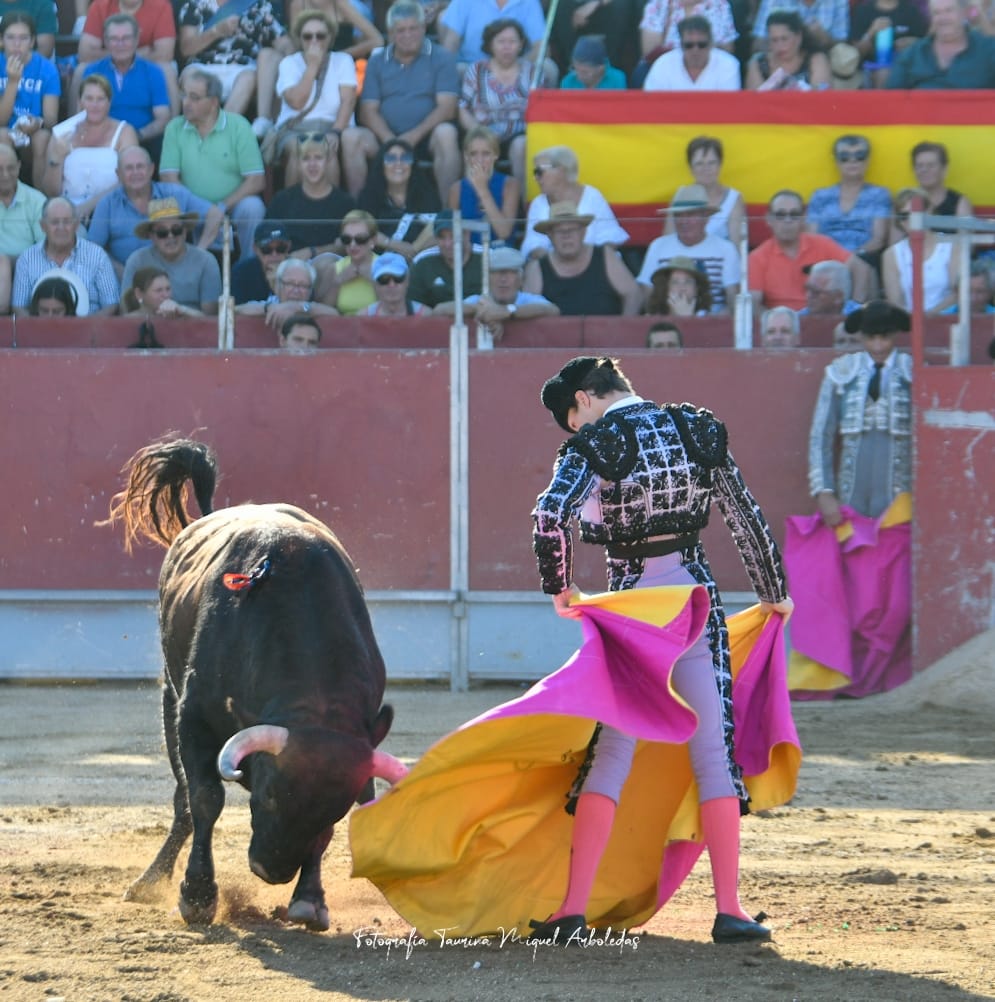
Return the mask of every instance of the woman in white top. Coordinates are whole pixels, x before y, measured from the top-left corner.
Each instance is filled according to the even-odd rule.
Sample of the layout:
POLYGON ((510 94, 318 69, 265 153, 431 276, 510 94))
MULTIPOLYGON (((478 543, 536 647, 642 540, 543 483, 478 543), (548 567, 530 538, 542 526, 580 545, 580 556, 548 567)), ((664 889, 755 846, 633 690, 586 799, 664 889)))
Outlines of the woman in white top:
MULTIPOLYGON (((709 205, 717 211, 708 218, 705 233, 729 240, 738 245, 742 235, 742 226, 746 215, 744 199, 739 192, 720 183, 719 175, 723 162, 723 147, 719 138, 700 136, 691 140, 687 147, 686 158, 696 183, 703 187, 707 193, 709 205)), ((668 234, 675 232, 673 215, 668 215, 664 232, 668 234)))
MULTIPOLYGON (((911 310, 913 273, 911 248, 906 230, 912 199, 917 196, 925 198, 925 191, 906 188, 898 192, 895 197, 894 231, 902 238, 885 250, 882 259, 882 273, 885 297, 889 302, 906 310, 911 310)), ((954 252, 954 242, 935 231, 925 230, 922 269, 923 281, 923 306, 926 313, 937 314, 957 303, 957 292, 959 277, 958 257, 954 252)))
POLYGON ((79 90, 81 112, 73 130, 67 134, 59 135, 60 127, 56 126, 49 148, 41 189, 50 197, 62 195, 75 204, 80 220, 87 222, 99 198, 119 183, 117 172, 119 151, 139 145, 138 137, 132 125, 109 116, 112 91, 109 81, 100 74, 91 74, 81 82, 79 90))
POLYGON ((329 144, 329 180, 338 187, 341 176, 339 153, 341 133, 351 126, 357 95, 356 63, 348 53, 330 51, 339 26, 328 11, 305 10, 298 15, 290 31, 301 50, 281 59, 276 89, 282 104, 276 127, 288 130, 275 154, 286 154, 284 181, 287 186, 301 181, 296 135, 310 133, 326 136, 329 144))
POLYGON ((628 241, 629 235, 621 226, 604 196, 594 187, 578 182, 579 163, 573 150, 565 146, 555 146, 539 152, 534 156, 534 176, 542 192, 530 204, 527 216, 527 231, 520 250, 527 257, 537 257, 548 253, 552 245, 548 237, 535 230, 535 223, 549 218, 551 205, 560 202, 575 203, 577 215, 592 215, 594 219, 587 228, 584 239, 586 244, 618 246, 628 241))

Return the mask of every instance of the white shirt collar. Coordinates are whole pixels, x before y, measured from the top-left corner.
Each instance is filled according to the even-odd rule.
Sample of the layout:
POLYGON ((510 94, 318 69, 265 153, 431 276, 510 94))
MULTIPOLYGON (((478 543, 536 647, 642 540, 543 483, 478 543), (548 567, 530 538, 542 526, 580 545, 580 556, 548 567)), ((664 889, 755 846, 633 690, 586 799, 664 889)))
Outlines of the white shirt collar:
POLYGON ((636 394, 631 394, 619 400, 614 402, 610 406, 606 408, 605 413, 625 407, 644 402, 644 398, 636 394))

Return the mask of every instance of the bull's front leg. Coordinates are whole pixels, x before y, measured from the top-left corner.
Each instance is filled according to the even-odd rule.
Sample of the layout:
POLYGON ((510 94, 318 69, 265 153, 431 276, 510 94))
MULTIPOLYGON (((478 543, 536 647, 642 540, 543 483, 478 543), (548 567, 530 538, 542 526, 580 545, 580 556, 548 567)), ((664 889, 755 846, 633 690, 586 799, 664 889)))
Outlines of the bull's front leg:
POLYGON ((224 788, 215 763, 218 747, 216 738, 203 726, 182 720, 180 726, 180 745, 184 769, 187 779, 190 812, 193 826, 193 837, 184 879, 180 887, 179 910, 187 924, 211 924, 216 912, 218 894, 213 861, 213 830, 225 803, 224 788))
POLYGON ((288 908, 288 920, 305 925, 309 930, 325 932, 330 926, 329 914, 324 895, 321 873, 322 857, 334 833, 334 826, 329 826, 326 830, 318 835, 312 844, 300 870, 299 878, 288 908))

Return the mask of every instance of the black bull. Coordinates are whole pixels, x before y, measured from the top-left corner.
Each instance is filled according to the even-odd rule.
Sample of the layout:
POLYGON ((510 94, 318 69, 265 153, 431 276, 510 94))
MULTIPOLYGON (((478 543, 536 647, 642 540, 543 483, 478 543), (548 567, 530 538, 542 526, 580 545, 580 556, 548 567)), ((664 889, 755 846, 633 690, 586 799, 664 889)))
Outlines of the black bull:
POLYGON ((237 780, 251 791, 252 836, 248 855, 252 871, 269 883, 287 883, 300 871, 288 912, 289 919, 323 931, 330 925, 319 868, 335 825, 356 801, 372 799, 374 775, 396 782, 406 768, 376 748, 391 727, 393 708, 381 704, 386 673, 353 564, 334 534, 320 521, 290 504, 243 505, 211 513, 217 462, 205 445, 187 440, 162 440, 142 449, 126 464, 127 488, 113 499, 110 522, 124 522, 128 549, 135 538, 146 536, 169 547, 160 574, 160 628, 165 661, 163 719, 167 751, 176 782, 173 825, 155 860, 128 892, 128 900, 151 900, 171 877, 179 851, 192 832, 193 840, 178 905, 187 923, 211 923, 218 903, 211 846, 213 829, 225 803, 222 779, 237 780), (189 480, 204 517, 191 521, 183 499, 189 480))

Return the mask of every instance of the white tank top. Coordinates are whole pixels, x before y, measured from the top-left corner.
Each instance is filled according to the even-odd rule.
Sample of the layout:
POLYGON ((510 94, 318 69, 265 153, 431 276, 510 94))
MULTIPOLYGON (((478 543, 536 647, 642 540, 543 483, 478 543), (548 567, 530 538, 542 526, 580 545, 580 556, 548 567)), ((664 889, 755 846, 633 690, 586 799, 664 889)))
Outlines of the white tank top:
POLYGON ((118 183, 117 171, 118 159, 116 147, 121 131, 127 122, 121 121, 114 133, 109 145, 101 147, 74 147, 67 156, 63 164, 63 195, 74 204, 81 204, 93 195, 105 191, 118 183))

